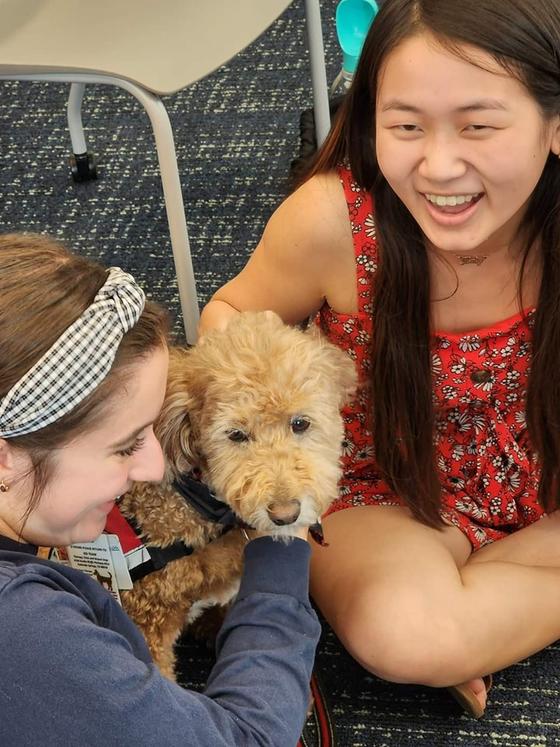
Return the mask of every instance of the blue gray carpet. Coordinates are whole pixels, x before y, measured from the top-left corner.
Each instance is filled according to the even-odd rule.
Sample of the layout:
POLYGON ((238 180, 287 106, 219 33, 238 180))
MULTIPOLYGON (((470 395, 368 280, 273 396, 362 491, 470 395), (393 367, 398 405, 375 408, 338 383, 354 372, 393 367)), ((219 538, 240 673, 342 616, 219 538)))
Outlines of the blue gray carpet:
MULTIPOLYGON (((65 240, 78 251, 130 270, 153 297, 178 315, 178 300, 155 150, 148 118, 130 95, 104 87, 92 87, 85 92, 84 117, 91 149, 98 155, 100 179, 96 182, 77 186, 70 180, 68 167, 69 143, 65 116, 66 86, 12 82, 0 83, 0 230, 47 231, 65 240)), ((233 61, 197 85, 166 100, 174 128, 200 302, 204 303, 214 290, 241 268, 268 218, 285 193, 289 165, 298 150, 298 116, 311 102, 301 0, 297 2, 259 39, 233 61)), ((560 745, 559 674, 560 648, 558 644, 496 676, 486 717, 478 723, 461 714, 445 692, 383 682, 368 674, 347 655, 327 626, 318 656, 318 666, 334 715, 340 747, 432 747, 447 746, 550 747, 560 745)), ((185 637, 180 648, 181 677, 185 685, 200 688, 212 663, 206 648, 185 637)), ((333 21, 336 0, 322 0, 329 79, 333 79, 339 64, 333 21)), ((174 329, 180 341, 182 328, 178 318, 174 329)))

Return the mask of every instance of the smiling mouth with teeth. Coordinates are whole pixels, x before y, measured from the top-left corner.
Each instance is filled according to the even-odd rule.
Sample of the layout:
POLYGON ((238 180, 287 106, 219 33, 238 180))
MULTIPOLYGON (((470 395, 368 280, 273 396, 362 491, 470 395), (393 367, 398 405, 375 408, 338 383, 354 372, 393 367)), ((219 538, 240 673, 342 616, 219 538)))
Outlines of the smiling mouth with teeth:
POLYGON ((424 196, 430 203, 439 207, 454 207, 478 201, 481 197, 482 193, 471 194, 451 195, 446 196, 426 193, 424 196))

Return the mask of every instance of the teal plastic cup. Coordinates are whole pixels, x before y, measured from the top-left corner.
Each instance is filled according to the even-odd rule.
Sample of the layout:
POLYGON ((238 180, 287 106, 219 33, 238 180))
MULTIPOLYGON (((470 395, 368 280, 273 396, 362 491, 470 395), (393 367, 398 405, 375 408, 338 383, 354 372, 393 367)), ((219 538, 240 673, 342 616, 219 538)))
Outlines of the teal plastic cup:
POLYGON ((337 36, 343 55, 343 69, 348 73, 354 74, 363 45, 366 36, 373 20, 378 11, 377 3, 373 0, 342 0, 337 6, 335 19, 337 36))

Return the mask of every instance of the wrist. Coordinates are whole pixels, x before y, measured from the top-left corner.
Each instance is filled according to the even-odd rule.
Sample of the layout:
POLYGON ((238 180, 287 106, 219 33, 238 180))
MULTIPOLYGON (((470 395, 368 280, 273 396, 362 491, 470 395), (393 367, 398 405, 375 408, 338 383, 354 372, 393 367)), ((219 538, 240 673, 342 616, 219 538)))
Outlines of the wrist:
POLYGON ((257 592, 284 594, 298 598, 302 603, 308 603, 309 569, 309 563, 311 548, 307 542, 299 538, 294 538, 287 542, 274 540, 271 536, 261 536, 248 543, 244 552, 244 571, 238 596, 239 600, 250 593, 257 592))
POLYGON ((266 531, 262 531, 251 528, 244 529, 243 533, 248 541, 263 537, 270 537, 273 539, 283 542, 294 538, 298 538, 307 541, 309 534, 309 528, 306 526, 297 526, 290 530, 289 534, 285 533, 280 534, 274 530, 266 531))

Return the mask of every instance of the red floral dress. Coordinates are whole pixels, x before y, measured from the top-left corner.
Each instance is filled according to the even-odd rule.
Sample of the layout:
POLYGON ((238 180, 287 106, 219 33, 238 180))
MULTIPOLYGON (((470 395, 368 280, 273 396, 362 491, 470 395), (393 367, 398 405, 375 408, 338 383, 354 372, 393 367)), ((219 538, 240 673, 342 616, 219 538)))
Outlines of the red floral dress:
MULTIPOLYGON (((531 330, 534 319, 534 309, 487 328, 459 334, 438 333, 433 336, 433 363, 436 424, 434 440, 442 488, 442 518, 462 530, 476 549, 534 522, 544 514, 537 501, 539 467, 529 442, 525 418, 525 398, 531 355, 531 330)), ((327 338, 346 351, 355 362, 362 381, 367 381, 369 363, 368 358, 372 327, 372 278, 377 266, 376 233, 370 194, 359 189, 347 167, 339 171, 347 202, 354 243, 357 273, 358 314, 351 315, 337 313, 324 303, 315 320, 327 338)), ((364 386, 353 405, 344 410, 343 476, 339 497, 330 508, 329 513, 354 506, 404 504, 380 476, 375 463, 372 434, 368 429, 369 400, 364 386)))

